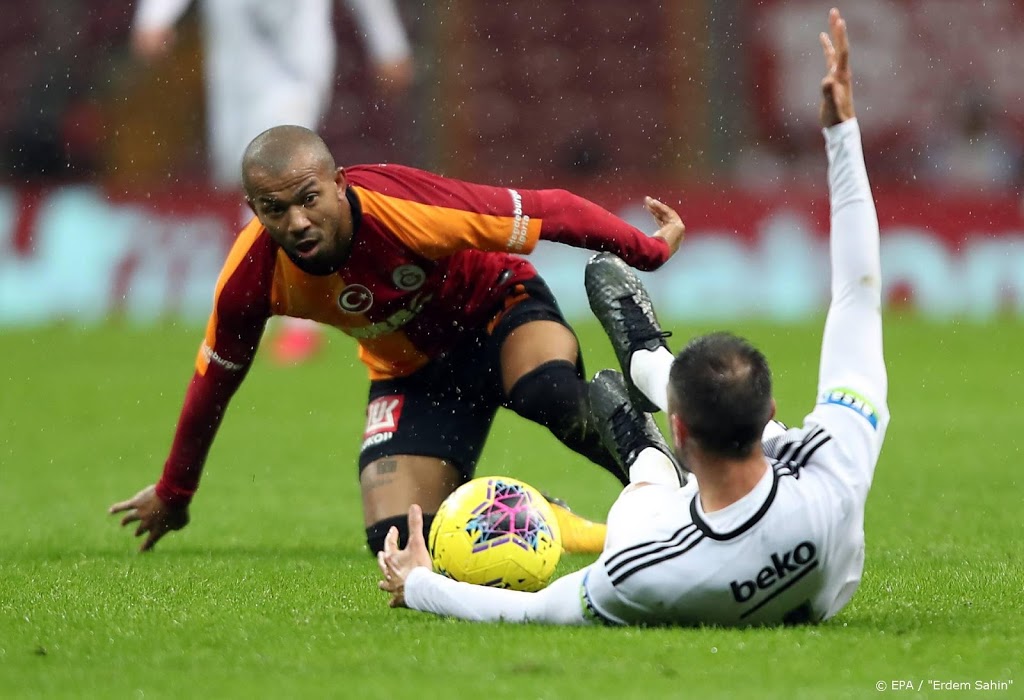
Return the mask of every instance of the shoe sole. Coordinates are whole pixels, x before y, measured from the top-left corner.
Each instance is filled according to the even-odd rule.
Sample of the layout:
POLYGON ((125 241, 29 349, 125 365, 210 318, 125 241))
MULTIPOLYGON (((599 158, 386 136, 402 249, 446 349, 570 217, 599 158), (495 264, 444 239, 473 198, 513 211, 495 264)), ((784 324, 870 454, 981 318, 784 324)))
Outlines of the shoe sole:
POLYGON ((585 285, 591 310, 600 322, 608 337, 619 361, 629 398, 638 409, 648 413, 661 411, 633 382, 630 373, 630 363, 631 353, 627 342, 622 342, 623 331, 618 328, 614 316, 619 310, 618 299, 623 296, 623 291, 637 298, 641 304, 653 309, 650 297, 635 274, 620 258, 609 253, 600 253, 589 259, 585 272, 585 285), (620 292, 613 294, 613 288, 620 292))

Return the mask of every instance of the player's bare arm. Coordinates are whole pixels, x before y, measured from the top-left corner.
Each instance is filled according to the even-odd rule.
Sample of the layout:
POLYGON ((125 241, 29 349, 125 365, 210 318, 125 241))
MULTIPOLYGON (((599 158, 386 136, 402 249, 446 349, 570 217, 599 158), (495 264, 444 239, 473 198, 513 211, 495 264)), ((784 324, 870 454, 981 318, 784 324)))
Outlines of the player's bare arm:
POLYGON ((139 522, 134 536, 148 535, 140 547, 140 551, 150 551, 166 533, 184 528, 189 522, 188 506, 172 506, 165 503, 156 495, 155 484, 146 487, 130 499, 115 503, 107 510, 111 514, 126 513, 121 520, 121 525, 126 526, 134 522, 139 522))
POLYGON ((659 229, 653 236, 665 240, 669 247, 670 257, 676 253, 684 237, 685 227, 677 212, 663 203, 651 197, 646 197, 644 202, 645 206, 657 222, 659 229))
POLYGON ((852 73, 849 66, 849 44, 846 23, 837 8, 832 8, 829 15, 829 33, 823 32, 818 36, 823 49, 826 65, 826 74, 821 83, 822 97, 820 108, 820 120, 823 127, 830 127, 855 117, 852 96, 852 73))

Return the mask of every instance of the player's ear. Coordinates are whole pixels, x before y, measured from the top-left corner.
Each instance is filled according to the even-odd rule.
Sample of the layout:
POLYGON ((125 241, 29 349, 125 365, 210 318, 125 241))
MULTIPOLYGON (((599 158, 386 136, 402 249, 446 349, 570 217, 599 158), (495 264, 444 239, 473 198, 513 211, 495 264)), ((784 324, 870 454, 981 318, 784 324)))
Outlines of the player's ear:
POLYGON ((777 409, 777 405, 775 400, 773 397, 770 401, 770 414, 767 421, 771 421, 775 417, 777 409))
POLYGON ((669 426, 672 437, 674 449, 678 452, 682 449, 683 445, 688 437, 688 430, 677 413, 670 413, 669 418, 669 426))
POLYGON ((344 193, 347 188, 347 178, 344 167, 338 167, 336 171, 335 178, 335 182, 338 187, 340 193, 344 193))

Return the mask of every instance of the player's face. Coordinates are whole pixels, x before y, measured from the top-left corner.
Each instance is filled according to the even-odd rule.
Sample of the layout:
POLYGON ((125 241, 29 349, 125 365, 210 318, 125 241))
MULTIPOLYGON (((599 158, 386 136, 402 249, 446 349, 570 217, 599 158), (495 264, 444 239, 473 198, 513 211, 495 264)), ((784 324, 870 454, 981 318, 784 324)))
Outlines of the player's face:
POLYGON ((283 173, 257 172, 250 177, 249 201, 251 206, 271 237, 285 252, 295 265, 305 272, 315 275, 326 275, 337 271, 348 258, 351 248, 353 233, 352 211, 345 194, 347 183, 343 169, 333 172, 316 164, 304 165, 300 163, 283 173))

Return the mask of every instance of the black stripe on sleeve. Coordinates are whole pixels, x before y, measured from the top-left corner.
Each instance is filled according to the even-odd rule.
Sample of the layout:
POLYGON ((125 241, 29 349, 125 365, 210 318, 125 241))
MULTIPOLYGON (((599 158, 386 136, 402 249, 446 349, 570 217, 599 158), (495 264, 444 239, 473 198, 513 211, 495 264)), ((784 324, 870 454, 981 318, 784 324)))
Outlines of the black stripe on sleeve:
POLYGON ((798 453, 791 461, 795 466, 795 473, 805 467, 816 451, 833 439, 828 433, 822 433, 813 444, 809 443, 803 446, 798 453))
MULTIPOLYGON (((635 566, 623 572, 611 581, 613 585, 618 585, 642 570, 668 560, 682 556, 698 545, 704 538, 704 534, 699 534, 694 540, 679 550, 678 546, 673 548, 660 556, 646 558, 635 566)), ((660 552, 666 552, 664 549, 660 552)))
POLYGON ((618 570, 634 562, 660 553, 684 545, 691 536, 699 534, 697 526, 691 523, 678 530, 668 541, 647 542, 628 548, 608 559, 605 564, 609 577, 613 577, 618 570))
POLYGON ((786 461, 796 465, 798 471, 806 467, 811 457, 818 449, 822 445, 831 440, 831 435, 818 428, 813 435, 808 436, 800 445, 796 452, 786 461))
POLYGON ((784 445, 776 458, 780 462, 790 461, 793 457, 794 453, 798 451, 805 445, 812 441, 825 431, 823 428, 818 427, 806 435, 801 439, 790 442, 784 445))

